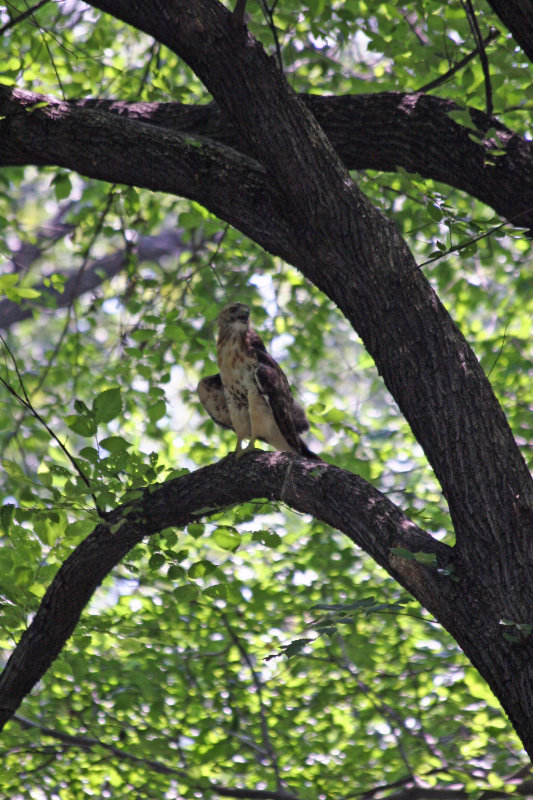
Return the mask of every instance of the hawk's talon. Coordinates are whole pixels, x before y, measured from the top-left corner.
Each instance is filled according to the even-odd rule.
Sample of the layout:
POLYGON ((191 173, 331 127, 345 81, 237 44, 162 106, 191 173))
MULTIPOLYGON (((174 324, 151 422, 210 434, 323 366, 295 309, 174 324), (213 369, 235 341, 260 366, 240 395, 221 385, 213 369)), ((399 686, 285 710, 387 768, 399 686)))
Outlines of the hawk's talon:
POLYGON ((235 451, 235 455, 237 459, 246 453, 255 450, 255 443, 256 439, 255 437, 250 440, 248 445, 244 448, 242 448, 242 442, 239 441, 237 447, 235 451))

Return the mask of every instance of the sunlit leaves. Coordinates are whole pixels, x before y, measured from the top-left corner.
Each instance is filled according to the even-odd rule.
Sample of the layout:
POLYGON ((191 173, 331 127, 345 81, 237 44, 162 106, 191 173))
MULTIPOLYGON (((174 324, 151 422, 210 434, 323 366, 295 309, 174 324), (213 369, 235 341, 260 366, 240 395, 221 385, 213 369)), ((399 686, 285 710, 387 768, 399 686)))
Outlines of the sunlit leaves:
MULTIPOLYGON (((418 784, 475 793, 504 786, 503 777, 517 770, 523 755, 493 696, 444 631, 416 604, 406 605, 397 585, 348 541, 320 523, 261 500, 217 513, 208 505, 186 531, 170 529, 135 547, 98 591, 68 645, 20 713, 64 738, 13 722, 2 741, 8 796, 101 796, 110 794, 160 798, 200 794, 205 781, 253 789, 278 785, 269 754, 278 755, 281 781, 305 798, 346 796, 348 780, 361 795, 415 776, 418 784)), ((88 486, 44 428, 2 394, 0 437, 3 464, 0 515, 0 635, 6 655, 21 634, 60 565, 100 521, 95 510, 134 500, 156 483, 226 456, 235 446, 235 434, 217 427, 201 410, 195 390, 199 376, 215 373, 216 317, 222 304, 236 298, 253 306, 253 320, 290 377, 297 400, 307 407, 312 428, 306 438, 327 460, 360 474, 397 502, 421 525, 451 541, 451 527, 441 490, 368 355, 338 311, 294 269, 267 254, 194 203, 129 187, 104 185, 61 171, 10 168, 0 174, 0 233, 6 260, 0 288, 7 299, 31 303, 33 317, 10 328, 10 342, 33 403, 74 457, 89 482, 88 486), (67 309, 58 309, 55 296, 34 287, 64 289, 68 279, 84 281, 94 268, 98 281, 67 309), (24 253, 38 247, 37 259, 22 269, 24 253), (142 259, 143 237, 158 246, 142 259)), ((363 189, 404 233, 423 269, 480 358, 530 462, 533 287, 530 242, 511 225, 501 229, 493 211, 448 187, 400 170, 390 174, 355 174, 363 189)), ((248 27, 274 55, 279 43, 286 73, 294 90, 327 94, 385 90, 413 92, 442 75, 447 81, 432 90, 461 104, 484 108, 484 77, 477 57, 453 74, 448 71, 476 46, 461 5, 427 0, 403 6, 354 0, 302 4, 286 0, 265 19, 265 4, 247 3, 248 27)), ((210 96, 181 60, 143 34, 89 8, 48 3, 0 38, 0 51, 4 81, 57 96, 207 103, 210 96)), ((531 79, 511 41, 503 33, 487 48, 496 107, 505 123, 521 132, 530 123, 531 79)), ((401 550, 394 555, 437 568, 430 555, 401 550)), ((526 635, 521 623, 502 619, 502 637, 526 635)), ((483 36, 495 21, 488 5, 477 5, 483 36)), ((485 131, 487 152, 487 159, 499 158, 497 136, 485 131)), ((469 112, 462 110, 451 118, 478 136, 469 112)), ((123 520, 108 529, 110 540, 121 528, 123 520)))
POLYGON ((95 398, 93 402, 93 406, 94 418, 96 423, 107 423, 116 418, 120 413, 122 409, 121 389, 117 388, 111 388, 99 393, 95 398))

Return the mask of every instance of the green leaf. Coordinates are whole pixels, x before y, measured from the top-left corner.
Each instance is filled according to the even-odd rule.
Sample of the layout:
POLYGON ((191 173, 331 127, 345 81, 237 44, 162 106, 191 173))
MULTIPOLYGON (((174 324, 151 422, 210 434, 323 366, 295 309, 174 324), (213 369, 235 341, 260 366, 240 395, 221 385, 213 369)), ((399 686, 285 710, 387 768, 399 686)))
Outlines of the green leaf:
POLYGON ((427 211, 432 220, 438 222, 443 218, 443 213, 441 209, 437 206, 432 204, 427 204, 427 211))
POLYGON ((59 200, 65 199, 66 197, 70 196, 72 189, 72 185, 69 177, 66 173, 62 173, 55 176, 50 184, 53 186, 56 199, 59 200))
POLYGON ((36 519, 34 522, 34 528, 35 532, 43 544, 51 546, 55 543, 58 537, 62 534, 62 530, 59 524, 59 519, 54 520, 50 518, 45 518, 43 519, 36 519))
POLYGON ((192 523, 187 526, 187 531, 194 539, 198 539, 204 534, 205 530, 205 525, 201 523, 192 523))
POLYGON ((4 469, 9 476, 15 481, 29 485, 33 485, 34 481, 24 473, 21 467, 17 463, 10 460, 5 459, 1 462, 4 469))
POLYGON ((300 638, 294 640, 288 645, 284 649, 284 654, 289 658, 293 657, 297 655, 308 645, 312 643, 311 639, 300 638))
POLYGON ((218 527, 213 531, 212 538, 215 544, 222 549, 227 550, 234 551, 238 549, 241 543, 241 537, 235 529, 226 527, 218 527))
POLYGON ((67 539, 82 540, 94 530, 95 523, 89 519, 72 522, 67 525, 64 531, 64 534, 67 539))
POLYGON ((177 601, 189 602, 195 598, 199 594, 198 589, 194 585, 190 584, 184 584, 173 589, 173 594, 177 601))
POLYGON ((208 587, 204 590, 203 594, 215 599, 225 600, 227 598, 228 592, 227 586, 224 584, 215 584, 208 587))
POLYGON ((274 548, 278 548, 282 544, 282 540, 280 535, 272 531, 266 530, 261 530, 259 531, 254 531, 252 534, 252 539, 262 544, 267 547, 274 548))
POLYGON ((216 569, 216 565, 211 562, 204 559, 191 565, 188 571, 188 574, 191 579, 196 579, 204 577, 212 573, 216 569))
POLYGON ((89 446, 82 448, 79 452, 79 457, 83 458, 93 464, 97 464, 99 459, 98 451, 94 448, 89 446))
POLYGON ((5 534, 9 534, 9 529, 12 521, 15 508, 15 504, 7 503, 0 507, 0 527, 5 534))
POLYGON ((34 299, 40 296, 41 292, 32 288, 26 287, 17 287, 16 294, 18 298, 25 299, 34 299))
POLYGON ((99 393, 95 398, 93 402, 93 408, 94 418, 97 423, 108 423, 117 417, 122 412, 122 398, 120 388, 110 388, 99 393))
POLYGON ((86 437, 92 437, 96 432, 97 428, 94 420, 91 416, 81 415, 69 415, 65 417, 65 422, 69 428, 79 435, 86 437))
POLYGON ((164 417, 166 413, 166 404, 164 400, 159 400, 154 404, 149 407, 147 411, 149 420, 153 424, 155 423, 164 417))
POLYGON ((119 436, 113 436, 101 440, 99 444, 109 452, 113 454, 119 454, 124 452, 132 446, 126 440, 119 436))
POLYGON ((153 570, 157 570, 162 567, 166 560, 163 554, 159 553, 154 553, 149 560, 149 567, 153 570))

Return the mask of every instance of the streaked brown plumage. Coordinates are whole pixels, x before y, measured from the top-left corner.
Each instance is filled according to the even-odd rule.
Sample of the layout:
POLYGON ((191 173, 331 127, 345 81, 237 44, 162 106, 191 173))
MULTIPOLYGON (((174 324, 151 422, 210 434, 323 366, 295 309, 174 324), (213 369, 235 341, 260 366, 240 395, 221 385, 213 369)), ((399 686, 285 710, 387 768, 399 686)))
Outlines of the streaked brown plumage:
POLYGON ((198 393, 203 407, 216 422, 223 427, 234 429, 238 438, 236 452, 240 454, 244 438, 250 440, 247 450, 253 448, 256 439, 262 439, 278 450, 290 452, 318 460, 317 456, 309 450, 299 435, 310 427, 302 408, 293 399, 287 379, 278 364, 267 352, 262 340, 249 324, 250 309, 242 303, 233 303, 223 309, 219 316, 219 333, 217 341, 217 358, 220 374, 204 378, 198 384, 198 393))

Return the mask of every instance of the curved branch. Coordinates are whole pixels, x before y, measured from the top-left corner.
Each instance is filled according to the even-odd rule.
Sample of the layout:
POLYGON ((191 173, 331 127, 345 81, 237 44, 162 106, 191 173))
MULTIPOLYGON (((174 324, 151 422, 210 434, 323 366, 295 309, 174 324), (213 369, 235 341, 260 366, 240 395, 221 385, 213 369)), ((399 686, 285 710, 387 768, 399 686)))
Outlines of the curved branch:
MULTIPOLYGON (((474 354, 417 268, 412 255, 394 225, 375 209, 353 183, 312 114, 290 88, 272 60, 244 28, 234 26, 230 12, 215 0, 197 0, 193 7, 185 0, 131 1, 126 5, 119 0, 93 0, 90 4, 112 14, 151 35, 185 59, 213 95, 257 160, 248 162, 248 168, 260 161, 270 190, 274 226, 281 219, 290 225, 296 266, 336 303, 358 332, 431 463, 446 496, 457 535, 458 546, 484 564, 489 539, 494 547, 502 546, 496 518, 511 529, 516 528, 516 497, 520 496, 525 507, 533 507, 533 483, 494 394, 474 354)), ((404 101, 408 110, 417 104, 415 96, 404 101)))
POLYGON ((74 629, 84 608, 103 579, 137 543, 167 527, 182 527, 231 505, 262 497, 283 502, 295 510, 310 514, 342 531, 380 563, 426 606, 446 622, 453 608, 448 581, 442 574, 417 562, 391 556, 391 548, 399 547, 415 553, 422 551, 434 555, 439 565, 445 568, 451 556, 451 548, 437 541, 409 520, 398 507, 358 476, 330 465, 305 460, 283 453, 256 453, 235 460, 234 456, 146 491, 142 499, 117 508, 75 550, 60 568, 47 591, 33 620, 12 654, 0 678, 0 730, 14 713, 21 702, 57 656, 74 629))
POLYGON ((274 202, 264 169, 254 160, 228 147, 197 137, 97 110, 80 108, 67 103, 6 87, 0 87, 0 115, 6 115, 0 122, 0 165, 54 165, 72 169, 91 178, 176 194, 197 201, 214 213, 239 229, 266 249, 292 261, 299 258, 300 242, 295 248, 292 228, 274 202), (37 102, 45 102, 46 106, 31 110, 37 102))
MULTIPOLYGON (((154 507, 147 498, 126 517, 111 516, 112 523, 100 525, 81 547, 87 571, 78 569, 79 548, 63 566, 6 669, 0 701, 5 720, 42 673, 44 665, 34 657, 43 651, 49 665, 61 648, 99 581, 136 541, 162 527, 182 524, 221 505, 266 495, 279 498, 344 530, 431 610, 456 639, 497 694, 526 748, 533 754, 530 695, 533 684, 533 641, 520 641, 520 648, 501 636, 501 619, 530 624, 533 613, 529 571, 523 566, 532 563, 533 484, 504 415, 474 354, 416 265, 398 231, 356 187, 309 108, 292 92, 273 61, 218 0, 96 0, 90 3, 147 32, 187 61, 219 103, 253 158, 212 142, 120 118, 122 137, 104 112, 75 109, 59 103, 31 111, 15 113, 2 121, 1 155, 21 159, 11 163, 37 163, 31 149, 38 142, 44 163, 65 164, 92 176, 154 188, 154 164, 159 188, 192 197, 295 265, 338 306, 357 330, 430 461, 446 495, 457 536, 452 577, 389 550, 394 547, 434 554, 439 565, 446 564, 451 550, 433 540, 358 479, 326 465, 315 465, 279 454, 232 459, 189 476, 190 483, 170 484, 154 493, 162 505, 154 507), (77 139, 76 119, 83 122, 84 143, 77 139), (113 162, 113 157, 123 145, 127 158, 113 162), (204 503, 190 505, 191 496, 204 498, 204 503), (54 609, 54 627, 50 627, 49 610, 54 609), (57 139, 58 126, 67 137, 57 139)), ((408 111, 417 105, 415 96, 404 101, 408 111)))
MULTIPOLYGON (((459 107, 452 101, 419 93, 384 92, 375 94, 334 96, 299 95, 314 115, 347 168, 353 170, 396 171, 398 167, 450 185, 479 199, 514 224, 533 230, 533 143, 522 138, 481 111, 469 109, 473 121, 481 133, 491 128, 497 131, 497 136, 478 142, 471 137, 472 131, 453 121, 448 114, 459 107), (491 150, 505 153, 491 157, 491 150)), ((217 105, 189 106, 177 103, 155 103, 86 99, 68 101, 61 105, 72 110, 72 125, 54 129, 55 136, 79 136, 83 143, 87 138, 83 130, 85 117, 77 116, 74 111, 81 109, 103 112, 170 130, 203 137, 250 155, 249 147, 217 105)), ((52 142, 52 151, 47 153, 48 140, 36 133, 31 134, 33 150, 27 148, 28 130, 22 129, 19 141, 14 130, 8 149, 6 140, 0 146, 0 166, 16 163, 55 163, 56 149, 52 142)), ((0 85, 0 114, 14 114, 41 101, 59 105, 53 98, 0 85)), ((126 141, 121 144, 122 127, 109 117, 107 153, 114 162, 123 156, 126 141)), ((158 176, 156 159, 151 188, 164 190, 168 176, 158 176)), ((83 172, 82 166, 73 161, 62 165, 83 172)), ((40 119, 31 114, 26 121, 29 126, 40 119)), ((185 197, 190 196, 186 188, 180 190, 185 197)), ((102 125, 101 136, 107 135, 102 125)))
MULTIPOLYGON (((288 85, 275 63, 244 27, 236 26, 230 12, 216 0, 129 0, 90 0, 92 4, 155 37, 185 60, 206 86, 264 170, 278 216, 289 222, 301 272, 336 303, 358 332, 431 463, 446 496, 457 537, 454 552, 458 591, 450 605, 457 619, 447 617, 438 598, 431 605, 499 697, 526 749, 533 755, 533 728, 531 724, 531 688, 533 684, 533 641, 526 640, 517 650, 502 638, 501 619, 529 624, 533 611, 529 571, 522 567, 532 560, 533 482, 502 410, 475 355, 419 269, 398 230, 369 201, 355 185, 315 118, 288 85), (458 605, 464 618, 462 626, 457 625, 458 605)), ((396 566, 405 581, 406 568, 389 558, 389 568, 396 566)))

